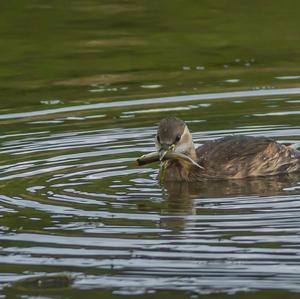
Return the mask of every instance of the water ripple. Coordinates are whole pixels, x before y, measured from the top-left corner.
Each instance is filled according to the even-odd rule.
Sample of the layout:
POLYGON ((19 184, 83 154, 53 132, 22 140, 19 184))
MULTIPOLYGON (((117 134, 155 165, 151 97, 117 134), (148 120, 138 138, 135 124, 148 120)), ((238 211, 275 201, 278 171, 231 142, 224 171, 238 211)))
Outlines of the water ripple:
MULTIPOLYGON (((185 290, 199 293, 248 291, 278 288, 300 292, 299 282, 300 276, 300 176, 296 174, 286 176, 245 180, 205 182, 195 185, 177 184, 162 186, 157 183, 158 164, 139 168, 134 163, 137 156, 154 150, 155 124, 165 110, 161 107, 145 110, 143 105, 159 102, 150 100, 132 100, 130 105, 140 106, 135 110, 129 111, 125 101, 63 108, 19 114, 1 115, 2 119, 90 109, 102 108, 123 107, 118 113, 121 121, 121 115, 134 115, 130 121, 118 124, 117 128, 102 127, 103 123, 95 126, 94 119, 84 115, 86 122, 82 126, 80 114, 71 120, 78 126, 61 123, 63 130, 52 128, 40 119, 31 126, 29 134, 9 132, 1 137, 0 194, 0 265, 5 269, 0 278, 0 288, 9 283, 46 274, 55 275, 63 270, 74 279, 73 287, 78 289, 111 288, 118 294, 137 294, 155 290, 185 290), (152 125, 143 124, 148 117, 152 125)), ((268 105, 271 101, 256 100, 262 106, 254 113, 247 105, 247 97, 299 93, 299 89, 287 89, 188 96, 166 98, 191 127, 195 141, 200 144, 212 139, 235 134, 263 135, 275 138, 280 142, 299 142, 300 131, 298 122, 290 120, 283 122, 273 121, 277 116, 268 105), (234 104, 230 126, 226 124, 211 112, 227 107, 234 104), (243 97, 240 106, 231 102, 213 100, 243 97), (270 122, 259 123, 258 111, 270 117, 270 122), (198 117, 198 108, 204 112, 198 117), (183 103, 193 101, 192 105, 183 103)), ((282 111, 296 112, 286 105, 298 105, 285 99, 275 99, 282 111)))

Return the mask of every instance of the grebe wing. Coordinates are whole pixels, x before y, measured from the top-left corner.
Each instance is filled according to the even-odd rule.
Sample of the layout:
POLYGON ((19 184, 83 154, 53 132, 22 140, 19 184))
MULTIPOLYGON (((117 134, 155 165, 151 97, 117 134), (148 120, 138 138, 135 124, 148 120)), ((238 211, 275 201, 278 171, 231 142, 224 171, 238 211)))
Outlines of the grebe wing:
POLYGON ((208 175, 212 176, 228 178, 241 178, 251 176, 259 176, 272 175, 282 173, 292 172, 300 170, 300 153, 292 148, 286 146, 266 137, 238 136, 229 136, 211 141, 207 142, 196 150, 198 161, 198 163, 206 169, 208 175))

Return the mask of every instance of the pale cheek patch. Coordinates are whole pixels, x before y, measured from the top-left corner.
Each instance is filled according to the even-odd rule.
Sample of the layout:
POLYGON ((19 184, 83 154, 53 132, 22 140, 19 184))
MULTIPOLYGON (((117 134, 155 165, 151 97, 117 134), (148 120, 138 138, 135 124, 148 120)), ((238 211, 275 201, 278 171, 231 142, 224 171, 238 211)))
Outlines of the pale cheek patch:
POLYGON ((180 143, 176 148, 176 151, 180 153, 188 153, 191 149, 193 146, 192 138, 189 131, 186 127, 182 135, 180 143))
POLYGON ((184 144, 179 144, 181 145, 177 146, 175 151, 180 153, 184 153, 189 151, 190 147, 190 145, 186 143, 182 143, 184 144))

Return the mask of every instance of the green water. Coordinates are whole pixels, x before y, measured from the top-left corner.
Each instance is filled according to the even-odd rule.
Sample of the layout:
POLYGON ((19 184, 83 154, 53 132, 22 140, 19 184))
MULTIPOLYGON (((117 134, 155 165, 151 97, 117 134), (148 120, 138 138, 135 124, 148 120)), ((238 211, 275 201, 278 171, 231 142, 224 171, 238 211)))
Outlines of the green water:
POLYGON ((135 158, 154 149, 153 139, 158 121, 166 115, 176 115, 187 122, 197 144, 231 134, 265 135, 282 142, 300 142, 300 57, 299 20, 300 1, 167 1, 36 1, 23 1, 6 1, 0 4, 0 90, 0 298, 127 298, 131 297, 152 298, 298 298, 300 290, 300 245, 299 232, 300 202, 299 175, 262 179, 207 183, 200 186, 160 186, 156 179, 158 164, 140 168, 134 164, 135 158))
POLYGON ((2 38, 0 63, 1 95, 1 109, 34 109, 43 108, 39 102, 44 99, 56 99, 63 100, 65 104, 104 100, 114 98, 127 99, 152 94, 159 95, 164 94, 197 93, 211 91, 284 86, 298 86, 297 80, 278 80, 273 77, 298 75, 300 58, 299 23, 298 13, 300 4, 296 1, 252 1, 248 3, 235 1, 160 1, 156 3, 151 1, 50 1, 9 1, 1 4, 1 20, 0 33, 2 38), (150 89, 141 88, 141 85, 162 85, 162 88, 150 89), (237 83, 223 82, 229 79, 240 79, 237 83), (102 91, 90 92, 97 89, 102 91))

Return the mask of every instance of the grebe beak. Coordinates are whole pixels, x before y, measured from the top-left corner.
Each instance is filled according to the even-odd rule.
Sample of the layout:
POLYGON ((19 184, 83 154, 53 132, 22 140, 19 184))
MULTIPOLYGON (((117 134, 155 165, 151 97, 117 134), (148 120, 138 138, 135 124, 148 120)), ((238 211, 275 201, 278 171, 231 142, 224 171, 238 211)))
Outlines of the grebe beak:
POLYGON ((175 151, 176 147, 175 144, 170 145, 164 144, 163 145, 162 143, 161 148, 159 151, 159 157, 160 161, 162 161, 167 153, 170 152, 175 151))

